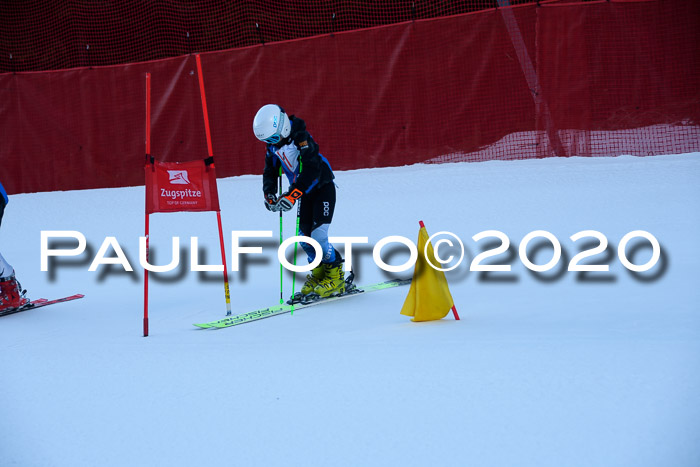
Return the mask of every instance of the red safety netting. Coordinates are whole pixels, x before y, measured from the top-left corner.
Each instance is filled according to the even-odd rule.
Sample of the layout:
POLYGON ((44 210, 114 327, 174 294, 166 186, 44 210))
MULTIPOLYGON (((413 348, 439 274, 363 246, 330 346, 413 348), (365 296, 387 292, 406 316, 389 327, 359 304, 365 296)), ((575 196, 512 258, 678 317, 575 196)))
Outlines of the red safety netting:
MULTIPOLYGON (((682 0, 553 2, 496 8, 380 26, 200 54, 209 112, 213 150, 218 176, 261 173, 265 148, 252 134, 252 120, 259 106, 273 102, 304 119, 334 169, 396 166, 414 163, 581 156, 650 155, 700 151, 700 3, 682 0)), ((0 108, 0 179, 11 193, 136 185, 143 184, 145 125, 145 74, 152 74, 152 156, 167 163, 207 158, 207 146, 194 55, 181 55, 175 58, 113 66, 77 68, 62 71, 0 74, 3 104, 0 108)))
MULTIPOLYGON (((0 72, 62 69, 83 66, 98 66, 137 62, 216 50, 221 50, 408 21, 460 14, 496 7, 497 0, 448 1, 338 0, 272 1, 266 0, 230 1, 212 0, 149 1, 137 0, 103 1, 87 0, 3 0, 0 5, 0 72)), ((532 3, 531 0, 510 0, 510 4, 532 3)))
MULTIPOLYGON (((700 4, 696 2, 625 1, 598 1, 583 5, 575 2, 549 2, 536 9, 524 8, 500 9, 506 36, 510 38, 521 73, 508 69, 513 74, 501 82, 518 82, 519 76, 526 81, 519 86, 503 86, 501 97, 492 90, 483 104, 493 108, 494 101, 502 104, 497 126, 505 134, 486 139, 480 134, 482 148, 440 155, 430 162, 471 161, 559 156, 601 156, 630 155, 641 156, 700 151, 700 4), (503 126, 503 115, 523 114, 516 122, 528 122, 527 127, 503 126), (530 99, 514 96, 515 91, 530 92, 530 99)), ((510 54, 507 45, 501 45, 501 53, 510 54)), ((498 73, 502 78, 504 67, 499 67, 498 73)))

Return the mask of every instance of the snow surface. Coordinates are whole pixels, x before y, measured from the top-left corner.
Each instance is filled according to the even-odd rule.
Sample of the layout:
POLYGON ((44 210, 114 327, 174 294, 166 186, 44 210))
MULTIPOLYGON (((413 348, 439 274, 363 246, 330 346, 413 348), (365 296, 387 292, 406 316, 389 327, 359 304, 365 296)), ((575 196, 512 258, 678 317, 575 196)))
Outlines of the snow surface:
MULTIPOLYGON (((152 262, 168 264, 173 235, 182 238, 181 269, 150 277, 150 337, 142 338, 143 272, 139 266, 138 239, 144 232, 144 187, 13 195, 0 230, 0 248, 33 298, 85 293, 84 299, 0 318, 0 466, 304 465, 591 466, 700 466, 700 307, 698 281, 700 214, 700 153, 657 157, 579 158, 408 166, 337 173, 338 203, 331 236, 369 236, 369 245, 353 248, 358 283, 373 283, 391 276, 373 264, 371 247, 389 234, 417 240, 419 220, 424 220, 429 232, 451 231, 462 239, 467 250, 464 264, 446 275, 461 318, 415 324, 399 313, 408 287, 387 290, 223 330, 200 330, 191 324, 221 318, 225 312, 221 274, 189 272, 189 237, 199 236, 202 263, 214 264, 221 259, 214 213, 159 214, 151 216, 152 262), (551 231, 561 243, 565 258, 550 272, 535 274, 524 268, 516 252, 521 239, 534 229, 551 231), (658 238, 663 253, 658 264, 647 273, 631 274, 617 259, 617 245, 626 233, 642 228, 658 238), (40 272, 40 231, 77 229, 87 237, 89 254, 51 260, 49 272, 40 272), (611 265, 609 273, 567 273, 566 264, 583 246, 568 237, 588 228, 602 232, 610 241, 610 252, 588 260, 611 265), (511 273, 470 273, 469 264, 493 239, 473 242, 472 235, 495 228, 510 237, 513 251, 493 258, 493 262, 513 264, 511 273), (87 270, 106 236, 115 236, 136 271, 128 274, 118 265, 100 266, 95 273, 87 270)), ((264 210, 259 176, 242 176, 218 181, 229 260, 231 230, 272 230, 273 238, 246 240, 246 246, 263 245, 263 254, 244 257, 241 272, 231 272, 231 293, 235 314, 276 304, 279 298, 278 216, 264 210)), ((638 239, 626 248, 633 263, 642 264, 652 257, 648 242, 638 239)), ((382 257, 393 265, 408 259, 406 248, 388 246, 382 257)), ((553 250, 534 242, 529 249, 534 263, 545 264, 553 250)), ((286 215, 285 238, 293 233, 293 215, 286 215)), ((291 293, 291 275, 284 276, 285 293, 291 293)))

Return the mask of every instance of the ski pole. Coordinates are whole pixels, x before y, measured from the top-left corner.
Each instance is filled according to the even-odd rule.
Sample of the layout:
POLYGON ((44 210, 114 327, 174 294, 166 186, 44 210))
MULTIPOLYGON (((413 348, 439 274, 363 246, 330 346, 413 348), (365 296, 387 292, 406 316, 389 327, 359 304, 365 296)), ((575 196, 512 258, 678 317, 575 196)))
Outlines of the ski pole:
MULTIPOLYGON (((301 198, 297 202, 297 208, 296 231, 296 235, 298 238, 299 234, 300 216, 301 198)), ((295 295, 295 288, 296 270, 292 276, 292 297, 296 296, 295 295)), ((295 242, 294 249, 294 256, 293 263, 296 267, 297 254, 298 242, 295 242)), ((301 175, 302 169, 302 162, 303 161, 299 160, 299 172, 301 175)), ((291 308, 291 315, 293 315, 294 307, 294 303, 292 303, 291 308)))
MULTIPOLYGON (((300 233, 299 231, 300 219, 300 215, 301 199, 297 201, 298 205, 297 209, 296 230, 296 236, 298 237, 300 233)), ((297 261, 297 254, 298 242, 295 242, 294 247, 294 256, 293 263, 296 268, 297 261)), ((292 277, 292 297, 296 296, 295 295, 295 286, 296 272, 293 272, 292 277)), ((294 304, 292 302, 291 309, 291 314, 293 315, 294 308, 294 304)))
MULTIPOLYGON (((283 293, 283 266, 280 261, 280 304, 284 304, 283 293)), ((283 213, 280 209, 279 214, 280 226, 279 235, 280 247, 283 242, 283 213)), ((282 168, 280 165, 279 174, 279 196, 283 195, 282 194, 282 168)))

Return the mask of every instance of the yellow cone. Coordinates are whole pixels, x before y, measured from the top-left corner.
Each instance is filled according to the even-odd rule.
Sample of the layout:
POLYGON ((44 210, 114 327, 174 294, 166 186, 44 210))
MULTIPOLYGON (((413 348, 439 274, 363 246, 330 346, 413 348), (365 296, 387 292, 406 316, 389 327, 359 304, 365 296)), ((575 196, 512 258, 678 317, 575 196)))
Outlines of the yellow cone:
POLYGON ((423 252, 427 252, 427 257, 433 265, 439 268, 440 264, 435 257, 432 245, 429 241, 429 236, 422 222, 418 238, 418 258, 416 262, 413 277, 407 297, 401 310, 401 314, 413 317, 412 321, 423 321, 438 320, 444 318, 453 307, 454 303, 443 271, 438 271, 429 265, 423 252))

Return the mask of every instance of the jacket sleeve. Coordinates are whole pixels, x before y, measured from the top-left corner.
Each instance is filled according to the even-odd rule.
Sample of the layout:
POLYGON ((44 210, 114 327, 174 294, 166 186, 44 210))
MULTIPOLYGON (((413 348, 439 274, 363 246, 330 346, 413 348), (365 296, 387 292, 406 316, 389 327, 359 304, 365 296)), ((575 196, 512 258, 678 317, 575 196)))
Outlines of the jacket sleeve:
POLYGON ((277 184, 279 176, 279 164, 277 158, 268 150, 265 157, 265 166, 263 172, 263 191, 265 195, 277 193, 277 184))
POLYGON ((291 192, 295 187, 305 193, 314 182, 320 177, 321 171, 321 159, 319 155, 318 145, 316 143, 306 131, 302 131, 294 136, 294 142, 300 153, 301 165, 301 171, 295 182, 290 187, 291 192))
POLYGON ((3 186, 1 182, 0 185, 0 205, 5 206, 9 201, 6 191, 3 186))

